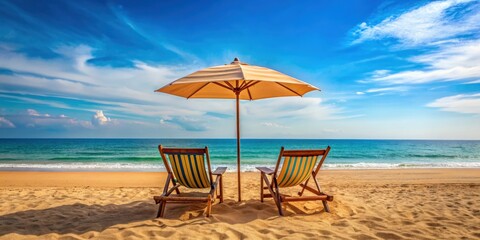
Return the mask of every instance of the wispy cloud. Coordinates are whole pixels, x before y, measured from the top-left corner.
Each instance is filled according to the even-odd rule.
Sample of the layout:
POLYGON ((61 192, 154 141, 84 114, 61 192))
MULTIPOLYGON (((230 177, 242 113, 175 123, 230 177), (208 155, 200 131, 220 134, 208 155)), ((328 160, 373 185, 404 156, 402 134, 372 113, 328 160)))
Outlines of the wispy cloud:
POLYGON ((267 119, 286 118, 294 120, 303 119, 317 120, 334 119, 343 117, 344 113, 341 108, 323 102, 322 98, 306 97, 301 98, 289 98, 267 99, 258 101, 244 102, 241 107, 242 109, 241 114, 254 116, 260 119, 267 119))
POLYGON ((458 113, 471 114, 480 114, 480 92, 475 94, 462 94, 446 97, 441 98, 434 101, 426 105, 429 107, 439 108, 443 111, 454 112, 458 113))
POLYGON ((407 67, 400 67, 389 69, 378 69, 370 73, 368 78, 356 82, 370 85, 371 89, 356 92, 357 96, 369 93, 378 93, 382 95, 386 93, 398 93, 413 90, 411 85, 417 85, 433 83, 452 82, 476 84, 480 76, 480 34, 480 2, 473 0, 446 0, 431 2, 402 11, 383 18, 379 23, 361 23, 353 33, 355 37, 352 44, 358 44, 373 40, 386 40, 387 44, 402 47, 389 49, 390 53, 397 52, 410 57, 404 57, 407 67))
POLYGON ((118 62, 124 64, 137 59, 144 59, 160 61, 166 57, 177 60, 184 59, 191 61, 193 55, 186 54, 180 46, 176 46, 166 38, 157 23, 149 27, 147 22, 139 22, 135 19, 129 18, 129 11, 118 4, 111 2, 107 3, 100 1, 78 2, 74 1, 46 2, 40 5, 35 5, 14 1, 1 1, 0 6, 0 15, 3 23, 0 27, 2 33, 2 40, 22 48, 22 51, 34 56, 56 57, 56 52, 51 50, 65 43, 73 45, 85 44, 96 48, 96 59, 111 59, 100 64, 113 67, 118 62))
POLYGON ((198 61, 198 58, 192 54, 185 51, 179 48, 170 42, 166 41, 164 37, 156 35, 156 36, 152 35, 151 31, 149 32, 145 30, 141 27, 136 24, 130 19, 121 6, 120 7, 113 4, 109 4, 109 7, 113 14, 117 17, 119 21, 123 23, 130 28, 133 32, 137 34, 151 44, 155 46, 160 49, 165 49, 180 56, 189 61, 198 61))
MULTIPOLYGON (((171 66, 154 66, 141 62, 137 62, 134 68, 122 68, 100 67, 90 65, 86 62, 92 57, 91 48, 84 46, 64 48, 58 51, 62 57, 57 60, 36 58, 31 58, 19 53, 3 51, 0 55, 0 68, 9 69, 14 73, 10 75, 3 75, 0 79, 3 95, 10 93, 9 98, 15 98, 19 100, 41 103, 30 96, 51 96, 68 99, 86 99, 90 101, 117 107, 117 110, 131 110, 143 105, 156 109, 155 114, 162 110, 168 112, 169 106, 166 102, 174 97, 154 93, 153 90, 182 74, 193 71, 188 68, 171 66), (11 95, 12 94, 27 94, 20 97, 11 95), (164 105, 165 107, 158 107, 164 105)), ((47 104, 57 107, 68 108, 68 104, 51 100, 47 104)))
MULTIPOLYGON (((71 109, 75 109, 72 107, 68 106, 69 105, 60 102, 45 100, 36 99, 34 98, 21 96, 8 94, 3 94, 0 90, 0 98, 11 99, 17 101, 15 102, 24 103, 29 103, 40 104, 57 108, 71 109)), ((81 109, 79 108, 75 108, 76 109, 81 109)))
POLYGON ((206 123, 205 119, 201 120, 196 118, 186 117, 174 117, 167 120, 163 119, 162 118, 161 122, 167 122, 171 124, 176 125, 185 130, 189 131, 200 132, 205 131, 209 129, 207 125, 204 123, 206 123))
POLYGON ((480 3, 475 0, 448 0, 444 1, 434 1, 401 13, 392 15, 384 19, 380 23, 369 24, 365 22, 361 23, 353 32, 354 39, 352 43, 356 44, 364 42, 368 40, 379 40, 387 38, 398 40, 401 44, 410 45, 428 44, 436 41, 440 41, 467 34, 468 35, 480 27, 480 3))
POLYGON ((15 125, 9 120, 3 117, 0 117, 0 128, 15 128, 15 125))
POLYGON ((6 115, 1 118, 8 118, 11 125, 17 128, 30 128, 51 129, 55 129, 60 130, 60 129, 83 128, 92 128, 92 124, 88 121, 84 121, 69 117, 62 114, 60 115, 51 115, 47 113, 41 113, 33 109, 27 109, 26 111, 13 114, 6 115))
POLYGON ((261 125, 265 127, 274 128, 288 128, 290 127, 286 126, 273 122, 262 122, 261 125))
POLYGON ((374 74, 371 80, 375 82, 380 82, 388 84, 419 84, 440 81, 468 81, 480 78, 480 65, 478 64, 480 61, 480 40, 473 40, 460 43, 445 45, 432 52, 416 56, 409 59, 412 62, 423 65, 424 67, 420 69, 403 71, 393 73, 389 71, 382 75, 374 74))
MULTIPOLYGON (((7 98, 25 102, 40 104, 46 104, 52 107, 85 111, 89 113, 96 109, 108 110, 110 115, 123 116, 131 116, 138 119, 145 118, 150 118, 158 123, 159 119, 177 126, 186 131, 206 131, 218 121, 231 121, 230 117, 234 112, 234 102, 227 100, 188 100, 165 94, 154 93, 153 90, 166 84, 170 81, 198 69, 200 65, 179 66, 151 65, 137 60, 134 67, 119 67, 115 68, 106 66, 101 67, 88 64, 89 59, 94 58, 93 49, 83 45, 75 47, 62 46, 56 50, 61 58, 57 60, 34 58, 12 51, 3 50, 6 54, 0 56, 0 68, 12 69, 12 74, 4 75, 0 78, 1 94, 7 98), (87 99, 89 103, 85 109, 73 103, 68 103, 73 100, 78 101, 87 99), (33 65, 38 67, 29 68, 33 65), (48 100, 42 99, 48 97, 48 100)), ((319 98, 310 98, 292 98, 274 99, 251 102, 242 102, 242 114, 253 114, 261 121, 268 121, 273 117, 311 120, 316 119, 327 119, 344 117, 341 109, 333 105, 326 104, 319 98)), ((92 122, 98 125, 105 122, 101 115, 92 122)))
POLYGON ((357 95, 363 95, 366 93, 370 93, 383 94, 381 95, 391 92, 404 92, 408 91, 408 87, 404 86, 397 86, 393 87, 389 87, 375 88, 367 89, 366 91, 360 92, 356 92, 357 95))

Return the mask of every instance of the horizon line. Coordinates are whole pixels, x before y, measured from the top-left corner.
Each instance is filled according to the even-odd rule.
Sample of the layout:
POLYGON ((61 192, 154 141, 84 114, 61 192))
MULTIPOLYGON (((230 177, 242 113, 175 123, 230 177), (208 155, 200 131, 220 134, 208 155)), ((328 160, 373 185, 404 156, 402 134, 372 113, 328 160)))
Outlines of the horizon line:
MULTIPOLYGON (((83 139, 87 140, 97 139, 101 140, 105 140, 112 139, 110 140, 121 139, 144 140, 148 139, 155 140, 153 139, 174 140, 236 140, 236 138, 160 138, 148 137, 144 138, 126 137, 113 137, 111 138, 107 137, 103 138, 87 137, 22 137, 4 138, 0 137, 0 140, 38 140, 45 139, 43 140, 51 139, 55 139, 64 140, 68 139, 73 140, 77 139, 79 140, 83 139)), ((425 138, 411 139, 407 138, 403 139, 397 138, 242 138, 239 140, 369 140, 373 141, 378 140, 385 140, 408 141, 480 141, 480 139, 431 139, 425 138)))

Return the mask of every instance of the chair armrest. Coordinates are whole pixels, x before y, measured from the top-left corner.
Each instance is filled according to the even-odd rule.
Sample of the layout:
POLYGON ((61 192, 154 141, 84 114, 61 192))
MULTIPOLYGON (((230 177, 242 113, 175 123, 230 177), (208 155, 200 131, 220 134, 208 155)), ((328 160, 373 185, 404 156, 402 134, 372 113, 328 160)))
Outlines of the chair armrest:
POLYGON ((258 170, 265 174, 270 175, 274 173, 274 170, 271 169, 267 167, 256 167, 258 170))
POLYGON ((217 167, 217 169, 211 174, 214 175, 220 175, 224 174, 227 169, 227 167, 217 167))

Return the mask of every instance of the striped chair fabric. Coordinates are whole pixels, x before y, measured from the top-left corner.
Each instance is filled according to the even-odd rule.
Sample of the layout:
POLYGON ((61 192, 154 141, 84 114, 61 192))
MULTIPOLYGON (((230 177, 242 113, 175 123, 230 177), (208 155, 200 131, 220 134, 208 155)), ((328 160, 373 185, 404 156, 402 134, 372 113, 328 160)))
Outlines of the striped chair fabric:
POLYGON ((182 185, 189 188, 205 188, 212 187, 205 167, 205 160, 203 154, 183 154, 167 154, 172 167, 173 172, 177 181, 182 185))
POLYGON ((285 156, 283 165, 280 173, 277 178, 279 187, 288 187, 295 186, 301 183, 310 177, 313 169, 317 161, 318 156, 285 156))

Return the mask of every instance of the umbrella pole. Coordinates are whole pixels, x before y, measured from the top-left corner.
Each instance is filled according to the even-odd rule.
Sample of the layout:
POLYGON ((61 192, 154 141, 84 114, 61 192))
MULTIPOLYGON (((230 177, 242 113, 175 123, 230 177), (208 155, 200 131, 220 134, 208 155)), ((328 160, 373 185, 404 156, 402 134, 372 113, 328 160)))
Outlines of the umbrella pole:
POLYGON ((239 120, 240 122, 239 113, 239 92, 236 92, 236 116, 237 144, 237 171, 238 191, 238 201, 241 202, 241 186, 240 167, 240 129, 239 120))

